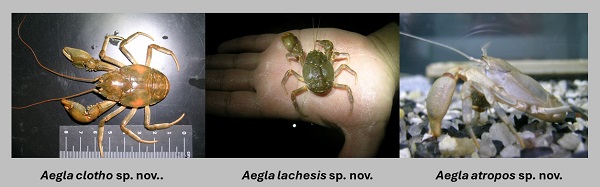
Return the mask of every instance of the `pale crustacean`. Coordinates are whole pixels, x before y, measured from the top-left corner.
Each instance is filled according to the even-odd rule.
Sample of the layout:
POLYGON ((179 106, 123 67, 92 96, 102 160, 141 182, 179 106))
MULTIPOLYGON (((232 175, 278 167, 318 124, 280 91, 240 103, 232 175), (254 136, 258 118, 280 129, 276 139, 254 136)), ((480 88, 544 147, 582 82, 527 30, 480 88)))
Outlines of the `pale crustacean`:
POLYGON ((481 59, 471 57, 456 49, 443 44, 401 32, 400 34, 450 49, 478 64, 472 65, 463 65, 449 69, 439 78, 433 84, 427 96, 426 107, 429 120, 429 137, 439 137, 441 133, 441 123, 449 108, 457 83, 459 79, 465 81, 459 94, 462 101, 462 116, 468 132, 476 147, 480 147, 471 126, 479 117, 479 113, 492 108, 501 120, 516 137, 517 141, 523 149, 527 146, 514 127, 514 123, 507 115, 500 103, 526 113, 536 118, 549 122, 564 122, 567 112, 577 110, 572 107, 564 104, 552 94, 547 91, 534 79, 523 73, 503 59, 487 56, 487 49, 489 43, 484 45, 481 49, 483 53, 481 59))
POLYGON ((118 36, 110 35, 106 36, 101 50, 99 55, 101 60, 95 59, 88 53, 80 49, 65 47, 62 51, 65 57, 77 68, 84 68, 89 71, 107 71, 104 74, 94 79, 88 79, 68 76, 61 74, 42 65, 35 54, 34 50, 24 41, 20 34, 20 29, 25 19, 23 19, 19 25, 18 32, 19 39, 31 51, 39 65, 45 69, 57 75, 67 78, 83 82, 96 83, 95 88, 76 94, 64 97, 46 100, 22 107, 13 107, 13 109, 22 109, 47 102, 60 100, 62 104, 71 117, 75 120, 82 123, 88 123, 93 121, 118 103, 120 107, 107 115, 101 120, 98 126, 98 146, 101 157, 105 156, 102 144, 103 138, 104 124, 127 108, 132 108, 121 124, 121 130, 133 139, 139 142, 150 144, 157 142, 157 140, 144 140, 127 128, 126 126, 135 114, 138 108, 143 107, 145 112, 144 121, 145 128, 149 130, 157 130, 169 128, 182 120, 185 115, 184 113, 177 119, 170 123, 150 124, 151 114, 150 106, 162 101, 167 95, 170 89, 170 84, 168 79, 164 74, 157 70, 149 67, 152 57, 152 51, 155 50, 171 56, 176 64, 178 72, 179 70, 179 64, 175 54, 170 50, 164 47, 154 44, 150 44, 147 49, 147 53, 145 65, 139 64, 136 60, 124 46, 139 36, 144 36, 152 40, 155 40, 149 35, 142 32, 137 32, 126 38, 118 36), (127 65, 117 60, 105 55, 107 46, 110 40, 120 41, 119 48, 124 55, 133 65, 127 65), (92 92, 103 96, 106 100, 100 102, 86 107, 76 101, 66 100, 69 98, 75 97, 92 92))

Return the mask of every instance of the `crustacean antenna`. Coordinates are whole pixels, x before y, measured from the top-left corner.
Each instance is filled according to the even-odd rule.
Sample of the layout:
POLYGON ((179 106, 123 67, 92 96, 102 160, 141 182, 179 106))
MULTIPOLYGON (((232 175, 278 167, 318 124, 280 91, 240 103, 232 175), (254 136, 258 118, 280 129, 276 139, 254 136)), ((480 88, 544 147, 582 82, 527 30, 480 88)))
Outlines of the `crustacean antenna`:
POLYGON ((24 41, 20 34, 20 29, 26 17, 26 15, 21 22, 20 22, 17 33, 20 40, 32 53, 36 61, 40 66, 46 70, 59 76, 74 80, 84 82, 90 82, 90 83, 98 81, 95 79, 91 79, 75 77, 62 74, 48 68, 41 64, 36 54, 32 48, 24 41))
MULTIPOLYGON (((60 76, 74 80, 85 82, 94 82, 97 80, 95 79, 88 79, 69 76, 61 74, 50 69, 41 64, 36 54, 32 48, 23 40, 20 34, 20 29, 26 17, 26 15, 20 23, 18 29, 18 36, 21 41, 32 53, 36 61, 40 66, 48 71, 60 76)), ((52 101, 57 101, 59 100, 71 98, 83 95, 95 91, 95 89, 91 89, 69 96, 45 100, 25 106, 19 107, 11 107, 14 109, 22 109, 27 108, 44 103, 52 101)))
MULTIPOLYGON (((318 33, 318 30, 320 26, 320 17, 317 25, 317 27, 313 32, 313 50, 317 49, 316 48, 317 42, 316 43, 318 36, 317 37, 318 33)), ((314 17, 312 17, 312 20, 313 28, 315 28, 314 25, 314 17)))
MULTIPOLYGON (((485 62, 479 59, 469 56, 463 52, 457 49, 444 44, 433 41, 423 38, 406 33, 402 32, 400 32, 400 34, 413 38, 430 43, 436 45, 449 49, 456 52, 465 57, 469 60, 472 61, 476 62, 485 63, 485 62)), ((489 45, 489 43, 485 45, 489 45)))
POLYGON ((12 107, 12 109, 18 109, 16 110, 28 108, 33 106, 48 102, 53 101, 59 101, 57 100, 67 99, 83 95, 88 93, 96 91, 94 90, 96 89, 91 89, 73 95, 64 97, 49 99, 45 100, 35 103, 26 106, 18 107, 12 107))

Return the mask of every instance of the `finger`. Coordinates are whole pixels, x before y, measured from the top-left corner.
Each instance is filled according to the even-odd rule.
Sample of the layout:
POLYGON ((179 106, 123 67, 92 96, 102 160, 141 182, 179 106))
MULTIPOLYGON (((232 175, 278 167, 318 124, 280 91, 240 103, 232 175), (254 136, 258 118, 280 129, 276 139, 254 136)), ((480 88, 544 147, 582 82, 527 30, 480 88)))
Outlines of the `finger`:
POLYGON ((206 94, 206 105, 208 113, 214 115, 226 117, 252 117, 254 118, 263 116, 261 110, 260 112, 256 93, 249 91, 226 92, 216 91, 207 91, 206 94))
POLYGON ((259 61, 259 53, 244 53, 240 54, 225 54, 213 55, 207 56, 207 69, 238 69, 251 70, 255 69, 259 61))
POLYGON ((239 69, 228 69, 226 70, 210 70, 206 71, 206 90, 225 91, 254 91, 253 79, 251 71, 239 69))
POLYGON ((220 45, 218 49, 218 53, 230 53, 251 52, 261 52, 268 48, 268 47, 278 35, 274 34, 264 34, 262 35, 252 35, 234 39, 224 42, 220 45))

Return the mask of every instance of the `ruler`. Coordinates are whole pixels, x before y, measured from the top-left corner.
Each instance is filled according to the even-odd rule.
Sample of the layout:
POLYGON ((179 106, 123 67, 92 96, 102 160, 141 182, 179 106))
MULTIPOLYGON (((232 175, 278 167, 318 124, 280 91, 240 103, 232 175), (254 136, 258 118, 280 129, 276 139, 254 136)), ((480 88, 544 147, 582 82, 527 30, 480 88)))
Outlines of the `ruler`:
MULTIPOLYGON (((136 134, 142 139, 147 140, 158 140, 153 144, 146 144, 137 142, 127 135, 122 132, 119 125, 105 125, 103 141, 104 157, 107 158, 190 158, 192 154, 192 125, 175 125, 167 129, 152 131, 147 130, 143 125, 127 125, 127 128, 136 134)), ((60 158, 100 158, 100 154, 97 142, 97 125, 87 125, 85 126, 60 126, 59 131, 59 150, 60 158)))

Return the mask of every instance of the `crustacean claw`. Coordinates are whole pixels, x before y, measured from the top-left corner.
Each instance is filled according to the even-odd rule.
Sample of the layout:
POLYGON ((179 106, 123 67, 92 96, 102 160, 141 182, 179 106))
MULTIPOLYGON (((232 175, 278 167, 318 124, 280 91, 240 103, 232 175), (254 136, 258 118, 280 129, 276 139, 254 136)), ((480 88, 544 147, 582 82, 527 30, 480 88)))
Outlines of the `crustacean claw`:
POLYGON ((112 65, 107 63, 100 60, 95 59, 88 53, 87 52, 80 49, 68 47, 64 47, 62 51, 65 57, 70 61, 71 61, 74 66, 78 68, 84 68, 88 71, 109 71, 116 70, 116 67, 112 66, 112 65))
POLYGON ((64 55, 72 64, 78 68, 84 68, 89 71, 109 71, 94 79, 89 79, 69 76, 57 72, 46 67, 38 60, 34 50, 22 39, 19 31, 24 20, 19 25, 17 32, 22 43, 29 48, 37 63, 43 68, 59 76, 83 82, 96 83, 95 87, 86 91, 60 98, 49 99, 22 107, 12 107, 15 109, 23 109, 43 103, 51 101, 60 101, 67 113, 76 121, 82 123, 89 123, 93 121, 118 103, 121 105, 118 109, 105 116, 100 122, 98 126, 98 144, 101 157, 104 157, 104 152, 102 144, 104 128, 104 124, 120 113, 128 107, 133 108, 121 123, 121 130, 135 140, 141 143, 154 143, 158 141, 154 140, 152 141, 143 140, 130 130, 125 127, 135 114, 137 108, 141 107, 145 107, 146 112, 145 123, 145 127, 150 130, 156 130, 168 128, 182 120, 185 115, 184 113, 176 120, 172 122, 150 125, 150 106, 162 101, 167 95, 171 86, 166 76, 161 72, 155 69, 149 67, 151 56, 151 50, 154 49, 172 56, 179 71, 179 65, 175 54, 169 49, 154 44, 148 45, 148 54, 146 66, 138 64, 129 53, 124 46, 127 43, 140 35, 145 36, 153 40, 151 36, 145 33, 141 32, 134 33, 126 39, 119 36, 106 36, 101 50, 99 54, 101 60, 94 59, 90 54, 80 49, 68 47, 64 47, 62 51, 64 55), (134 65, 130 65, 126 66, 122 63, 106 55, 106 51, 108 44, 111 39, 122 40, 120 47, 122 52, 134 65), (107 100, 85 107, 81 104, 67 99, 83 95, 92 92, 97 93, 107 100))
POLYGON ((480 148, 477 139, 471 128, 472 122, 479 118, 479 112, 483 112, 488 108, 493 108, 496 114, 515 136, 520 146, 525 149, 525 143, 519 135, 514 126, 514 121, 508 117, 506 113, 498 104, 501 103, 522 111, 532 116, 546 121, 555 122, 564 121, 565 116, 567 111, 573 110, 572 107, 564 106, 556 97, 544 90, 538 82, 532 78, 522 73, 503 59, 487 56, 487 49, 491 43, 487 42, 481 49, 483 54, 481 59, 475 59, 452 47, 408 34, 400 32, 403 35, 450 49, 464 56, 471 61, 480 62, 481 64, 457 67, 451 68, 439 78, 434 83, 428 94, 426 101, 426 105, 430 123, 430 135, 438 138, 441 134, 441 122, 449 107, 458 79, 465 81, 460 92, 460 97, 463 102, 462 106, 463 114, 463 121, 468 131, 476 146, 480 148))
POLYGON ((323 47, 323 52, 319 51, 315 49, 306 54, 304 52, 297 37, 289 32, 285 32, 282 37, 282 42, 284 46, 289 53, 285 54, 288 61, 295 60, 299 62, 302 66, 302 75, 291 69, 286 72, 282 80, 281 84, 284 89, 286 94, 288 94, 285 84, 291 75, 293 75, 300 81, 307 84, 302 87, 297 89, 292 92, 291 97, 295 110, 303 117, 307 117, 301 110, 296 100, 297 96, 309 90, 314 93, 320 95, 328 94, 332 88, 346 90, 348 94, 348 98, 351 105, 349 116, 352 114, 354 101, 351 88, 344 84, 337 84, 334 80, 341 72, 343 69, 355 76, 355 85, 357 81, 357 73, 346 64, 341 64, 334 72, 333 64, 336 60, 336 58, 341 56, 349 60, 349 54, 347 53, 337 52, 333 51, 334 46, 333 42, 326 40, 315 40, 315 47, 318 43, 323 47))
POLYGON ((88 123, 94 120, 103 113, 105 112, 118 103, 117 102, 108 100, 86 107, 79 103, 74 101, 63 99, 61 102, 66 110, 72 118, 82 123, 88 123))
POLYGON ((294 61, 300 62, 300 58, 304 55, 304 51, 303 50, 300 42, 296 36, 289 32, 285 32, 281 38, 284 45, 284 46, 289 53, 286 54, 286 57, 291 64, 291 60, 296 60, 294 61))

